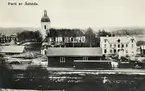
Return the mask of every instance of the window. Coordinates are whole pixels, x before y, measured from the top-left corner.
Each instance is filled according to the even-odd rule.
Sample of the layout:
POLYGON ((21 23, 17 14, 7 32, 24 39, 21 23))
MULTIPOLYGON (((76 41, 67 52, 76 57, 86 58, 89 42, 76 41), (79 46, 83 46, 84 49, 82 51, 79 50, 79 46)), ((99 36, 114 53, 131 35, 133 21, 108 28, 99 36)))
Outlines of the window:
POLYGON ((107 41, 107 39, 104 39, 105 44, 107 41))
POLYGON ((116 47, 116 44, 114 44, 114 47, 116 47))
POLYGON ((132 47, 133 49, 133 45, 132 43, 132 47))
POLYGON ((116 49, 114 49, 114 53, 116 53, 116 49))
POLYGON ((44 25, 44 29, 46 29, 46 25, 44 25))
POLYGON ((120 43, 120 39, 116 40, 119 42, 117 43, 120 43))
POLYGON ((112 53, 112 50, 110 50, 110 53, 112 53))
POLYGON ((122 45, 122 49, 124 47, 123 43, 122 45))
POLYGON ((128 44, 126 44, 126 47, 128 47, 128 44))
POLYGON ((121 49, 118 49, 118 53, 120 50, 121 49))
POLYGON ((48 51, 44 50, 44 55, 48 54, 47 53, 47 52, 48 51))
POLYGON ((104 49, 104 53, 107 53, 107 51, 108 50, 104 49))
POLYGON ((120 44, 118 44, 118 48, 120 48, 120 44))
POLYGON ((65 57, 60 57, 60 63, 65 63, 65 57))
POLYGON ((106 44, 104 44, 105 49, 106 48, 106 44))
POLYGON ((110 49, 112 46, 112 44, 110 44, 110 49))
POLYGON ((128 50, 126 50, 126 53, 128 53, 128 50))
POLYGON ((88 57, 83 57, 84 62, 85 61, 88 60, 88 57))
POLYGON ((131 39, 132 44, 134 41, 134 39, 131 39))

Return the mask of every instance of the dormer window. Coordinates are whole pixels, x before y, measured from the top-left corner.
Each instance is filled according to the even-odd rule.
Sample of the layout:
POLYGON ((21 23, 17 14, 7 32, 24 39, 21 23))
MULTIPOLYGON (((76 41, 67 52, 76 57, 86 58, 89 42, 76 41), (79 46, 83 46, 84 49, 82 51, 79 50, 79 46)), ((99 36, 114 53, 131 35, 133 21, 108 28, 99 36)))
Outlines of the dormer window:
POLYGON ((105 44, 107 41, 107 39, 104 39, 105 44))

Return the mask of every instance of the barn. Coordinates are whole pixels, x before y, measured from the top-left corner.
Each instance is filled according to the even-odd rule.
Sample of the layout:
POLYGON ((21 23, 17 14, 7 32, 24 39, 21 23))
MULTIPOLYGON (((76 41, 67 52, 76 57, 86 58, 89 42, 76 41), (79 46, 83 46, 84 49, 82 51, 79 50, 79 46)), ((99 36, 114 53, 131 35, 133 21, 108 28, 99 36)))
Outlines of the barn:
POLYGON ((77 60, 82 60, 86 61, 93 60, 101 60, 105 59, 105 55, 104 57, 101 51, 101 48, 97 47, 92 47, 94 48, 90 47, 91 48, 87 47, 76 47, 74 48, 70 47, 72 48, 66 47, 68 48, 48 48, 47 50, 48 66, 51 67, 73 67, 74 65, 74 61, 77 60))

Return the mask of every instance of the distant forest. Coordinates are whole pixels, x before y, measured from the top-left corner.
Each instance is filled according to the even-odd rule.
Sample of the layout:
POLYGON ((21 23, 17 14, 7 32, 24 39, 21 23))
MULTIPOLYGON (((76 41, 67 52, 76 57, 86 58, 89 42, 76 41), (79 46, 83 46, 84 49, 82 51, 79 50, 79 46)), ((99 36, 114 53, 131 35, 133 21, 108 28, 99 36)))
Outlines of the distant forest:
POLYGON ((112 32, 112 33, 116 35, 121 35, 119 36, 124 35, 145 35, 145 30, 143 29, 119 29, 121 30, 116 30, 112 32))

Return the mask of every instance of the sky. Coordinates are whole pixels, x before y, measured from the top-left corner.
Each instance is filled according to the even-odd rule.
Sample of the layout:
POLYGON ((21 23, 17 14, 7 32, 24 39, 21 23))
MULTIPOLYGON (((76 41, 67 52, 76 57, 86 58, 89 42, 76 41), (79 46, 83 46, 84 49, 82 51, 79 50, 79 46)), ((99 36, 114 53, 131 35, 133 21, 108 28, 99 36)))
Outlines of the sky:
POLYGON ((62 28, 78 28, 99 27, 145 27, 145 0, 0 0, 0 27, 37 27, 37 28, 41 26, 40 23, 41 17, 43 16, 43 12, 46 8, 49 17, 51 21, 51 27, 62 28), (35 2, 39 4, 40 5, 29 5, 31 6, 23 5, 22 6, 16 5, 8 5, 8 2, 15 2, 19 3, 30 2, 35 2))

